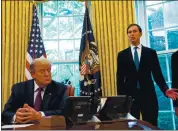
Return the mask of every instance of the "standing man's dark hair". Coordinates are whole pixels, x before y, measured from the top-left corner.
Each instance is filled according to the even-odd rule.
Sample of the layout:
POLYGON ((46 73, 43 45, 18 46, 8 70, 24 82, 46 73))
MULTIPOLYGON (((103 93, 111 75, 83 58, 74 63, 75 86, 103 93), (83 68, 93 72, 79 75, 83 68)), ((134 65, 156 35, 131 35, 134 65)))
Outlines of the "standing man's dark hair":
POLYGON ((142 113, 142 117, 145 121, 149 122, 154 125, 157 126, 158 111, 158 102, 157 97, 155 91, 154 84, 152 79, 152 75, 156 83, 164 94, 168 97, 173 98, 171 99, 176 99, 177 95, 177 93, 170 89, 168 87, 166 83, 162 74, 157 55, 156 51, 152 49, 143 46, 140 42, 140 38, 142 35, 142 30, 140 26, 136 24, 130 24, 127 29, 127 35, 130 43, 130 47, 126 49, 121 51, 118 53, 117 64, 117 91, 118 95, 127 95, 132 96, 134 100, 133 104, 131 108, 131 113, 135 118, 139 119, 140 117, 140 112, 142 113))
POLYGON ((141 27, 137 24, 130 24, 127 28, 127 35, 128 33, 129 28, 131 28, 133 26, 137 26, 140 33, 141 32, 142 34, 142 30, 141 27))

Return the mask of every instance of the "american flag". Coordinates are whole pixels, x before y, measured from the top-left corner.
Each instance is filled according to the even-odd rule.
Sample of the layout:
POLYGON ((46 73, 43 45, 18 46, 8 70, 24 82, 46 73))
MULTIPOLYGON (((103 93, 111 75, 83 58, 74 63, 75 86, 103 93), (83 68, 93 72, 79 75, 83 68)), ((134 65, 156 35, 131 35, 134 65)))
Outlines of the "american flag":
POLYGON ((82 74, 80 75, 86 75, 88 72, 88 63, 86 59, 82 64, 80 73, 82 74))
POLYGON ((31 29, 29 42, 28 43, 28 47, 27 52, 26 61, 25 76, 27 80, 33 79, 32 78, 30 72, 30 65, 35 58, 45 57, 46 59, 46 54, 45 50, 41 36, 39 25, 39 20, 37 14, 37 9, 35 3, 33 6, 33 16, 31 29))
POLYGON ((86 8, 83 25, 82 36, 80 47, 79 61, 80 69, 79 67, 80 75, 80 95, 83 96, 95 96, 99 97, 102 96, 101 81, 100 72, 100 68, 98 52, 97 46, 95 42, 95 41, 91 24, 89 17, 89 14, 87 6, 86 7, 86 8))

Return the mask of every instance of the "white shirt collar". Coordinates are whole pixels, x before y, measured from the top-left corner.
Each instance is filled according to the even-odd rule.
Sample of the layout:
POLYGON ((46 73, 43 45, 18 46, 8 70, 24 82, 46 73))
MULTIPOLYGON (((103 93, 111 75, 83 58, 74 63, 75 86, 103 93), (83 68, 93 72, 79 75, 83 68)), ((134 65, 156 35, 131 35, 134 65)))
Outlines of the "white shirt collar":
MULTIPOLYGON (((36 91, 39 87, 34 79, 34 92, 36 92, 36 91)), ((45 90, 43 90, 45 93, 46 88, 47 87, 42 88, 45 90)))
MULTIPOLYGON (((136 46, 139 48, 137 49, 141 49, 142 45, 140 44, 136 46)), ((131 49, 134 50, 134 47, 137 47, 131 44, 131 49)))

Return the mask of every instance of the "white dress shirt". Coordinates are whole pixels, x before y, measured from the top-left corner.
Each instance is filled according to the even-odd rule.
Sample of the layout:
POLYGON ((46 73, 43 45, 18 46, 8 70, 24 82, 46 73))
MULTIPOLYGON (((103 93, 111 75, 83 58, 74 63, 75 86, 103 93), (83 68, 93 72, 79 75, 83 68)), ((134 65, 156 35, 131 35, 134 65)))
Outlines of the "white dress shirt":
MULTIPOLYGON (((137 50, 138 56, 139 58, 139 62, 140 60, 142 48, 142 45, 140 44, 136 46, 138 47, 137 50)), ((133 59, 134 61, 134 51, 135 51, 134 47, 137 47, 132 45, 131 46, 131 50, 133 59)))

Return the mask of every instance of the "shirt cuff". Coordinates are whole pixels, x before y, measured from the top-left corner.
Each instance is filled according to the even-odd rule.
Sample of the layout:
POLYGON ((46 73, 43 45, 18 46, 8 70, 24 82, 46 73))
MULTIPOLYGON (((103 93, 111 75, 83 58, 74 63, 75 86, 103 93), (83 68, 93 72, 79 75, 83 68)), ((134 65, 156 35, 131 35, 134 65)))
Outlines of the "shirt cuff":
POLYGON ((41 114, 43 118, 45 116, 44 112, 40 111, 39 111, 41 114))
POLYGON ((16 117, 16 115, 14 115, 12 119, 11 123, 15 123, 16 117))

